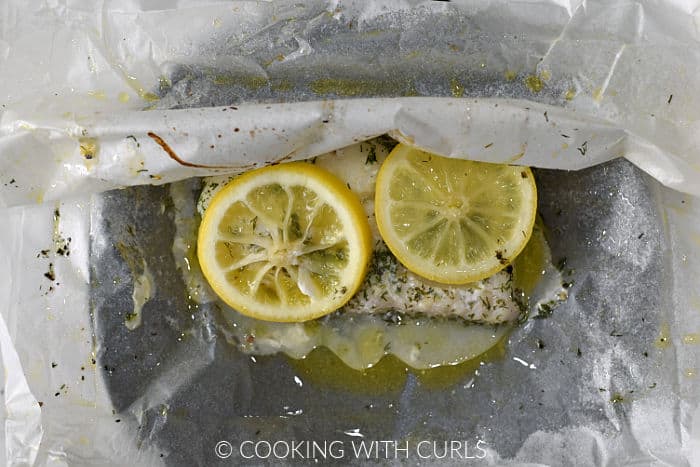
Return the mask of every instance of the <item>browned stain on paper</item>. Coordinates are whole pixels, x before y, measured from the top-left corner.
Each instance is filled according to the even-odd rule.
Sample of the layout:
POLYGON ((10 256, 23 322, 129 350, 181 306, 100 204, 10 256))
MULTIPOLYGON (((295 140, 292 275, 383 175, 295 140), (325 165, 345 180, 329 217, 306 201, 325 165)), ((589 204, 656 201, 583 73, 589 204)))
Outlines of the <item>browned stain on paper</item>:
POLYGON ((296 150, 293 150, 287 154, 276 159, 266 164, 271 166, 273 165, 277 165, 293 158, 298 151, 298 149, 294 149, 296 150))
POLYGON ((173 150, 161 137, 151 131, 146 134, 155 141, 168 155, 172 159, 184 166, 196 168, 232 168, 236 166, 220 166, 197 164, 185 161, 178 156, 173 150))

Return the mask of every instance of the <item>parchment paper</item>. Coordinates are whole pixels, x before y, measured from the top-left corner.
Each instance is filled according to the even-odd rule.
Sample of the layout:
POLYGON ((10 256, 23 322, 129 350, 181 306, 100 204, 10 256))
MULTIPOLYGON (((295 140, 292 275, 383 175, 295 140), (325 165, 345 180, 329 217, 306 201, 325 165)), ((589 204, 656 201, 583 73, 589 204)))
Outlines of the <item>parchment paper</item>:
MULTIPOLYGON (((343 436, 346 430, 360 429, 368 437, 451 439, 470 436, 488 440, 490 462, 607 465, 637 462, 682 465, 698 463, 698 345, 700 298, 697 293, 700 148, 698 144, 699 54, 696 3, 416 2, 179 2, 175 4, 87 2, 26 4, 11 0, 0 11, 0 197, 7 228, 0 231, 2 242, 0 348, 4 370, 5 459, 9 465, 174 464, 214 462, 213 447, 218 439, 240 440, 264 426, 267 438, 343 436), (280 406, 265 406, 260 400, 276 400, 275 381, 293 381, 294 369, 279 360, 245 361, 216 339, 213 317, 201 310, 188 326, 150 312, 138 332, 165 332, 170 338, 132 355, 126 341, 138 334, 114 333, 89 312, 110 309, 94 302, 97 270, 126 267, 123 261, 98 254, 134 205, 140 217, 164 205, 160 220, 141 233, 167 231, 167 199, 158 188, 137 188, 92 199, 87 195, 127 185, 161 184, 206 174, 238 171, 270 161, 308 157, 386 132, 443 155, 562 169, 594 167, 583 173, 539 172, 545 220, 551 224, 553 250, 574 262, 577 276, 570 301, 551 319, 528 323, 513 336, 504 361, 487 364, 470 386, 468 377, 439 397, 448 397, 446 405, 435 405, 436 396, 410 377, 398 396, 387 395, 374 401, 384 409, 366 416, 358 399, 310 382, 280 406), (503 389, 519 383, 532 406, 521 410, 503 389), (198 351, 177 350, 181 329, 198 330, 188 342, 198 351), (345 424, 332 423, 324 415, 337 406, 345 424), (102 218, 100 207, 114 203, 115 218, 102 218), (652 177, 647 177, 622 160, 604 163, 622 156, 652 177), (528 348, 536 335, 548 347, 528 348), (115 366, 113 356, 136 363, 115 366), (466 422, 477 406, 479 422, 466 422)), ((134 280, 127 267, 112 293, 129 295, 134 280)), ((178 310, 178 305, 152 300, 146 304, 156 310, 178 310)), ((164 277, 158 277, 155 290, 168 290, 164 277)), ((153 258, 147 248, 138 257, 153 258)))

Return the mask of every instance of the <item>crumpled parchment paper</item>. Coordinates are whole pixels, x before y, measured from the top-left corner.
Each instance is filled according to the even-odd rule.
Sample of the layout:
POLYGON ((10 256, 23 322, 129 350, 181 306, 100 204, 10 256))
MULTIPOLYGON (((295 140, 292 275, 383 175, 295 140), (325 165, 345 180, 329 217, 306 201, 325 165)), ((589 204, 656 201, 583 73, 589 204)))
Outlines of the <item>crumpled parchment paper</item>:
MULTIPOLYGON (((695 282, 700 268, 698 249, 700 153, 698 123, 700 96, 697 4, 692 2, 381 2, 179 2, 166 4, 80 1, 27 3, 9 0, 0 12, 0 200, 8 228, 1 230, 0 350, 4 372, 5 459, 9 465, 159 464, 177 459, 178 452, 163 452, 157 426, 173 417, 148 418, 158 405, 119 406, 107 380, 117 371, 101 360, 107 352, 90 315, 90 237, 95 200, 87 195, 122 186, 169 183, 192 176, 240 171, 272 161, 309 157, 384 133, 444 155, 562 169, 582 169, 622 156, 654 178, 643 178, 628 165, 596 167, 583 186, 590 200, 609 197, 611 202, 590 212, 607 215, 600 220, 569 212, 581 246, 600 248, 620 263, 605 258, 587 266, 611 286, 636 282, 619 280, 624 271, 646 271, 653 264, 659 275, 645 278, 646 302, 658 309, 639 337, 626 347, 656 355, 659 381, 648 381, 642 396, 620 395, 619 372, 640 376, 639 355, 629 359, 614 340, 601 342, 600 335, 629 340, 628 303, 619 289, 573 289, 608 314, 581 317, 578 332, 611 349, 596 351, 590 377, 605 393, 599 416, 615 430, 600 431, 581 414, 530 433, 518 446, 490 445, 489 458, 494 463, 529 462, 613 465, 633 461, 691 465, 698 460, 698 343, 700 299, 695 282), (630 247, 631 217, 620 214, 647 202, 642 234, 657 231, 653 251, 630 247), (595 177, 611 177, 607 185, 595 177)), ((396 427, 412 426, 426 401, 409 381, 396 427)), ((149 386, 147 401, 168 400, 167 378, 149 386)), ((201 443, 203 462, 212 461, 213 439, 201 443)), ((305 417, 321 431, 320 411, 308 408, 305 417)), ((513 352, 533 331, 527 327, 513 339, 513 352)), ((430 434, 444 440, 450 431, 447 423, 430 434)), ((513 375, 512 367, 493 365, 490 371, 513 375)), ((245 423, 231 426, 228 435, 244 432, 245 423)), ((566 405, 551 403, 548 409, 566 413, 566 405)), ((238 361, 237 376, 252 372, 238 361)), ((408 436, 400 429, 376 433, 408 436)), ((177 375, 177 364, 162 373, 177 375)), ((573 181, 570 203, 577 200, 573 181)), ((493 387, 478 397, 494 396, 493 387)))

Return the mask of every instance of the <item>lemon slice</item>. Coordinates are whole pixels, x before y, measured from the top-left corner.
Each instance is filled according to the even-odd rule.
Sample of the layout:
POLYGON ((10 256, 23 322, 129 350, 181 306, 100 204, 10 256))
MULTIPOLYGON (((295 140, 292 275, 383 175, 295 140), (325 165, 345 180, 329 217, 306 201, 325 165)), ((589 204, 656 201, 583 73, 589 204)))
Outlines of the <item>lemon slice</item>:
POLYGON ((311 164, 298 162, 277 165, 251 171, 234 179, 213 198, 203 217, 198 234, 198 258, 204 275, 216 293, 229 305, 241 313, 263 320, 285 322, 297 322, 317 318, 338 309, 350 299, 362 283, 371 254, 371 235, 367 219, 359 200, 343 183, 330 173, 311 164))
POLYGON ((379 231, 391 251, 409 270, 428 279, 447 284, 462 284, 477 281, 490 276, 502 269, 522 251, 531 236, 536 214, 537 196, 534 178, 529 168, 471 161, 437 156, 412 147, 399 144, 388 157, 378 172, 375 199, 376 218, 379 231))

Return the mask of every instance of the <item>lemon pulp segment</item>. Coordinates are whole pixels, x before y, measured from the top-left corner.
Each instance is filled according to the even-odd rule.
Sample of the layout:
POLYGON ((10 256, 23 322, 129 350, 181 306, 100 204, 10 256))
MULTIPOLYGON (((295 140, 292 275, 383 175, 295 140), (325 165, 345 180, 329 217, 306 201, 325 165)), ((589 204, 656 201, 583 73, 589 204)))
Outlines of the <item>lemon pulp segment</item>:
POLYGON ((431 280, 448 284, 463 284, 480 280, 496 273, 510 263, 526 245, 531 235, 536 215, 537 196, 534 178, 529 168, 442 157, 411 147, 399 144, 386 159, 378 173, 375 197, 376 218, 379 231, 390 250, 409 270, 431 280))
POLYGON ((214 290, 227 304, 242 313, 263 320, 285 322, 305 321, 325 315, 339 308, 349 300, 362 283, 372 250, 370 229, 360 201, 344 184, 329 172, 307 163, 287 163, 255 170, 236 178, 215 195, 205 213, 198 234, 198 257, 203 273, 214 290))

